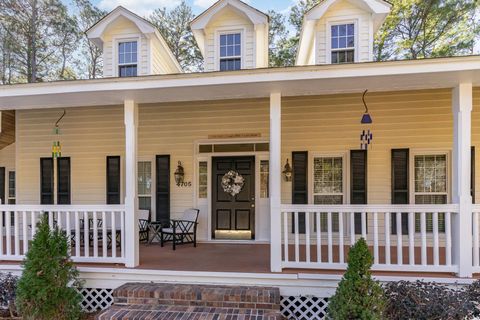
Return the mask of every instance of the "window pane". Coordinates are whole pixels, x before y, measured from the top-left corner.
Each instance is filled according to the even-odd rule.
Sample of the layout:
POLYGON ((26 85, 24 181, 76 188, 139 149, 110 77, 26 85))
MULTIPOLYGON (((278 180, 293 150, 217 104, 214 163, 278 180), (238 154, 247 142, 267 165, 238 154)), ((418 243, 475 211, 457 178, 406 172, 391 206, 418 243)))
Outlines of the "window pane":
POLYGON ((331 29, 332 37, 337 37, 338 35, 338 26, 336 25, 337 26, 332 26, 331 29))
POLYGON ((205 161, 200 161, 199 164, 199 181, 198 183, 199 187, 198 194, 198 198, 207 198, 207 194, 208 176, 208 163, 205 161))
POLYGON ((354 35, 354 24, 348 24, 347 27, 347 35, 354 35))
POLYGON ((339 36, 345 36, 346 34, 346 25, 339 25, 339 36))
POLYGON ((139 202, 139 209, 142 210, 151 210, 151 197, 150 197, 143 196, 138 198, 139 202))
POLYGON ((226 45, 226 35, 221 35, 220 38, 220 45, 222 46, 226 45))
POLYGON ((263 198, 268 198, 269 196, 269 161, 267 160, 261 160, 260 163, 260 197, 263 198))
POLYGON ((9 198, 15 198, 15 171, 10 171, 9 174, 9 183, 8 181, 9 189, 9 198))
POLYGON ((346 48, 346 37, 341 37, 340 36, 339 41, 338 47, 341 48, 346 48))
POLYGON ((239 45, 241 40, 241 36, 239 33, 234 35, 235 37, 235 44, 239 45))
POLYGON ((138 187, 138 195, 151 195, 152 178, 151 167, 151 162, 149 161, 140 161, 142 162, 138 162, 138 181, 137 179, 138 187))

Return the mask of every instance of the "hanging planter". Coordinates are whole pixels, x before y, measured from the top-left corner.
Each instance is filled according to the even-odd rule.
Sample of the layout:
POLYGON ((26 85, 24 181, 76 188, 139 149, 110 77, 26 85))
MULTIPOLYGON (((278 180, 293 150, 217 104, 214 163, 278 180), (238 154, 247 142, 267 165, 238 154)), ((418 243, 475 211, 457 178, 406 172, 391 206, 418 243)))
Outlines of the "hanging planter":
POLYGON ((52 158, 58 158, 62 156, 62 149, 61 144, 59 138, 60 132, 59 123, 63 118, 66 114, 66 110, 64 109, 63 108, 63 113, 60 118, 56 121, 55 126, 53 132, 55 136, 55 138, 52 145, 52 158))

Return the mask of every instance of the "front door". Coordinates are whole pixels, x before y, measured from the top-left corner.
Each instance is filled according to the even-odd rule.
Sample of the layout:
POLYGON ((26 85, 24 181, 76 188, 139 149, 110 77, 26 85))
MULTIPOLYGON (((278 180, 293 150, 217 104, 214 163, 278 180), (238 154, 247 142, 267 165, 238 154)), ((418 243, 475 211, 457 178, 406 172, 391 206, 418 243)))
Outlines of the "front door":
POLYGON ((250 239, 254 239, 255 196, 255 157, 214 157, 212 160, 212 216, 212 238, 217 239, 243 240, 250 239))

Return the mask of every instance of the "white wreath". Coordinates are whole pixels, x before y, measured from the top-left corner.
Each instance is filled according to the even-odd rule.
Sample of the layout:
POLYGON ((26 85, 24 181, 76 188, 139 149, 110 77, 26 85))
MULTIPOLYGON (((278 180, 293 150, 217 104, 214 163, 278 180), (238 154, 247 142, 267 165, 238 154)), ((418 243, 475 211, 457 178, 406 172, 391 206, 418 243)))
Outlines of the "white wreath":
POLYGON ((224 192, 225 192, 233 196, 234 196, 240 193, 244 185, 244 179, 242 175, 241 175, 237 172, 233 170, 229 170, 222 178, 222 185, 224 192))

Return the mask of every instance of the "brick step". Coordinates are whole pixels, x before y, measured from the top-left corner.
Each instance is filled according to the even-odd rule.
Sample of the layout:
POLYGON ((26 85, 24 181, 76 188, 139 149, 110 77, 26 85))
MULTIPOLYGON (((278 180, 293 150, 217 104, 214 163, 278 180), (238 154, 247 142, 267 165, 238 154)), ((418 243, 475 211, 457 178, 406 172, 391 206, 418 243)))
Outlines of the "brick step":
POLYGON ((192 285, 168 283, 128 283, 114 290, 113 294, 114 300, 114 305, 95 317, 100 320, 154 319, 183 320, 214 320, 282 320, 280 309, 280 293, 278 288, 268 287, 228 286, 204 285, 192 285))
POLYGON ((139 320, 155 319, 160 320, 164 319, 167 320, 237 320, 284 320, 279 311, 269 310, 246 309, 224 308, 186 306, 144 305, 114 305, 96 317, 99 320, 128 320, 132 319, 139 320))
POLYGON ((128 283, 114 290, 113 295, 115 305, 127 305, 129 304, 142 305, 148 304, 157 305, 197 306, 245 309, 280 310, 280 293, 278 288, 268 287, 224 286, 204 285, 191 285, 167 283, 153 283, 149 284, 141 283, 128 283))

